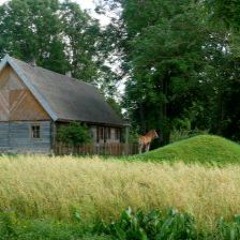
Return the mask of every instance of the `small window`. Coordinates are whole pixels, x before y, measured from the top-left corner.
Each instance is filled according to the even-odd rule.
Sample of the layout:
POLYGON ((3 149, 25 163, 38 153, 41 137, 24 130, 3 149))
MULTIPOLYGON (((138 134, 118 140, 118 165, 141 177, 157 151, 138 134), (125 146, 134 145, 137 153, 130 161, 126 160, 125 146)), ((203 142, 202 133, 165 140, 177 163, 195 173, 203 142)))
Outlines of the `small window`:
POLYGON ((107 128, 107 139, 111 139, 111 128, 107 128))
POLYGON ((104 140, 104 128, 102 127, 97 127, 97 142, 102 141, 100 140, 104 140))
POLYGON ((32 125, 31 128, 31 137, 35 139, 41 138, 40 137, 40 126, 38 125, 32 125))
POLYGON ((120 129, 115 129, 115 138, 116 140, 120 140, 120 129))
POLYGON ((104 140, 104 128, 102 126, 100 129, 100 138, 99 136, 100 140, 104 140))
POLYGON ((111 128, 107 127, 98 127, 97 130, 97 142, 101 141, 102 140, 106 141, 110 139, 111 139, 111 128))

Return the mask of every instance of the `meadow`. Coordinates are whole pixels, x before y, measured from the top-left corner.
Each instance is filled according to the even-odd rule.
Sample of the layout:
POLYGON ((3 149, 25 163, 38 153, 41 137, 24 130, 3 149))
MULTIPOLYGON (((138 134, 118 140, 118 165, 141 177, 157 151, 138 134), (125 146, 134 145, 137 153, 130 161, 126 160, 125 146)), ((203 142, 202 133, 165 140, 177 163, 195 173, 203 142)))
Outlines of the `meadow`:
MULTIPOLYGON (((71 156, 55 157, 23 155, 9 156, 0 156, 0 232, 9 228, 5 223, 20 229, 34 227, 29 221, 38 223, 36 229, 39 229, 39 223, 45 232, 49 225, 44 223, 51 223, 58 233, 65 226, 70 226, 70 235, 81 229, 81 238, 70 238, 73 239, 108 239, 108 237, 99 236, 84 238, 84 234, 88 232, 88 228, 102 222, 108 224, 119 219, 123 211, 130 207, 134 213, 141 210, 144 214, 156 210, 165 212, 169 209, 188 214, 194 218, 197 231, 205 231, 211 233, 217 229, 219 222, 222 218, 231 223, 232 219, 240 212, 240 164, 238 163, 240 147, 236 144, 221 138, 209 136, 203 136, 180 142, 167 147, 138 156, 124 159, 111 158, 105 159, 97 157, 75 157, 71 156), (168 159, 168 155, 177 154, 173 157, 168 159), (205 160, 202 156, 205 150, 205 160), (215 164, 213 154, 215 150, 215 164)), ((53 236, 39 239, 61 239, 58 234, 53 236)), ((23 235, 23 239, 32 239, 23 235)), ((151 239, 137 237, 134 239, 151 239)), ((240 223, 237 227, 238 232, 240 228, 240 223)), ((13 235, 10 239, 15 239, 13 235)))

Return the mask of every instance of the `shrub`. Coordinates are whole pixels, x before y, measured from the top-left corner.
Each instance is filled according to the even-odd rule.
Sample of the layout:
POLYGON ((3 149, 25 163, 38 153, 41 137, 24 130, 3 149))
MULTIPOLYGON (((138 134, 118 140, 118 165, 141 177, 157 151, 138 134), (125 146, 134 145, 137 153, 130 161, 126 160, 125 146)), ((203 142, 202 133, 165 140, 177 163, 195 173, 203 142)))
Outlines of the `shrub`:
POLYGON ((75 146, 86 143, 90 142, 90 136, 88 128, 86 126, 76 122, 74 122, 67 125, 61 126, 58 131, 57 134, 57 140, 61 142, 75 146))

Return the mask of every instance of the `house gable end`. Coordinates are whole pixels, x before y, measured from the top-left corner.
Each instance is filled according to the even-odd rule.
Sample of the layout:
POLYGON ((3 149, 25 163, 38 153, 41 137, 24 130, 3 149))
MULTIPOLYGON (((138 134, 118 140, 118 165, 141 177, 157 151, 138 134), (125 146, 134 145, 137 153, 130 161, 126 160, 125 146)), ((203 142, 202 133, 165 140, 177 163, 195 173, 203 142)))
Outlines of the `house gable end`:
POLYGON ((8 64, 12 67, 17 76, 21 79, 24 84, 34 97, 37 100, 44 110, 45 110, 52 120, 56 121, 58 118, 54 111, 51 108, 48 103, 39 92, 31 83, 25 75, 21 70, 21 69, 7 54, 2 61, 0 65, 0 72, 2 71, 4 67, 8 64))
POLYGON ((35 121, 40 120, 51 120, 48 114, 41 105, 36 99, 24 83, 15 72, 13 68, 7 63, 0 69, 0 121, 26 121, 31 120, 35 121))

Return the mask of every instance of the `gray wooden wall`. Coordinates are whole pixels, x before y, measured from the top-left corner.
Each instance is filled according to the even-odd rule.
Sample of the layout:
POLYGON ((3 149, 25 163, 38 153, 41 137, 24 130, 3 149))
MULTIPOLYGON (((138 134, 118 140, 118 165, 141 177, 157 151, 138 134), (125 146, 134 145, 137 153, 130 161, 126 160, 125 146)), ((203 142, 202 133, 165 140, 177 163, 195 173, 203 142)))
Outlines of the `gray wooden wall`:
POLYGON ((18 122, 0 122, 0 151, 23 152, 50 152, 51 144, 51 122, 49 121, 29 122, 25 122, 22 121, 18 122), (31 137, 31 126, 37 124, 40 126, 40 138, 35 139, 31 137))

